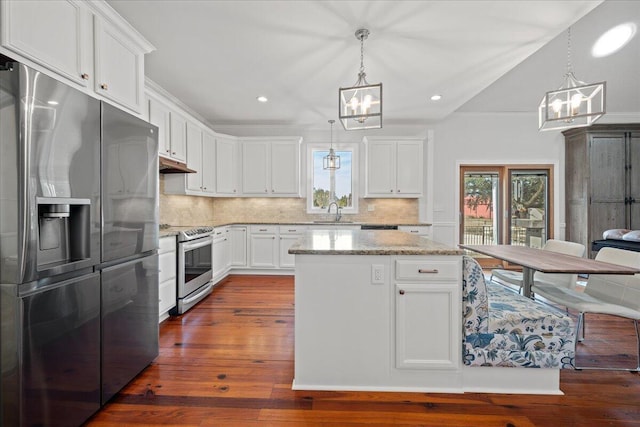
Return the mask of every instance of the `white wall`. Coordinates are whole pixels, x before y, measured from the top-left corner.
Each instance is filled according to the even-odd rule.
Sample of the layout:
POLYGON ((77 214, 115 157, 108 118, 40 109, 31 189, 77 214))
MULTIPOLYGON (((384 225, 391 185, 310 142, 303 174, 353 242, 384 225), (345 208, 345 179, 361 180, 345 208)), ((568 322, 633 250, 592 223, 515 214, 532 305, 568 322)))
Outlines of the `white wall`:
POLYGON ((458 242, 459 206, 459 165, 486 164, 554 164, 554 237, 564 239, 564 137, 559 131, 539 132, 537 128, 537 115, 530 113, 454 113, 446 119, 434 125, 433 157, 429 161, 428 169, 433 188, 433 239, 455 246, 458 242))

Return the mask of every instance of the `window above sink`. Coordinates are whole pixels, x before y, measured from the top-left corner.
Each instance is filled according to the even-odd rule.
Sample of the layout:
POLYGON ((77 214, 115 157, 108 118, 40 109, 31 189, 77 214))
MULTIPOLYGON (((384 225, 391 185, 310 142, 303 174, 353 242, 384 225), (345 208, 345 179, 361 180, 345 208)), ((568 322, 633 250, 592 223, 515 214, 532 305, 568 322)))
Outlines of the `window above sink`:
MULTIPOLYGON (((341 167, 337 170, 323 170, 323 159, 329 152, 329 143, 324 144, 308 144, 307 149, 307 169, 308 173, 307 186, 307 213, 327 214, 327 208, 331 200, 332 191, 335 195, 335 200, 341 208, 342 214, 353 214, 358 212, 358 145, 335 145, 335 150, 341 161, 341 167)), ((321 220, 322 223, 332 223, 336 221, 321 220)))

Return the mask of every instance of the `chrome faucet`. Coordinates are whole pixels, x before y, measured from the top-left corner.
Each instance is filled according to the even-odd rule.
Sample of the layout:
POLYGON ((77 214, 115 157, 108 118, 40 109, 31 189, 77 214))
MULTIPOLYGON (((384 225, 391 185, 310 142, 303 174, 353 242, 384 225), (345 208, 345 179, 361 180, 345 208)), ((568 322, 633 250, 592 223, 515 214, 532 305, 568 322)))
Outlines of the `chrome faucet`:
POLYGON ((334 204, 336 207, 336 215, 335 220, 336 222, 340 221, 341 217, 341 209, 338 205, 337 202, 334 201, 330 203, 327 210, 328 213, 331 213, 331 208, 334 204))

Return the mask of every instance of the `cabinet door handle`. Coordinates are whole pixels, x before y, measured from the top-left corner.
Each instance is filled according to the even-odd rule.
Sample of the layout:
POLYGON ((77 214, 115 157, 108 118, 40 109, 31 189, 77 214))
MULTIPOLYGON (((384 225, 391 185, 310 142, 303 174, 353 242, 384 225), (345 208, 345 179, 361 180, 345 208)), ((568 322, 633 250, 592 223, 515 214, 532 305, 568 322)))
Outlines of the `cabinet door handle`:
POLYGON ((269 192, 267 191, 269 190, 265 189, 265 193, 269 192))
POLYGON ((272 239, 275 240, 275 236, 273 236, 272 239))
POLYGON ((405 293, 405 291, 401 289, 400 291, 399 289, 399 294, 402 295, 406 294, 405 293))
POLYGON ((391 189, 390 192, 393 193, 394 191, 395 190, 391 189))
POLYGON ((410 233, 418 233, 418 231, 416 230, 410 230, 410 233))
POLYGON ((418 272, 422 274, 436 274, 440 271, 437 269, 419 269, 418 272))
POLYGON ((81 78, 84 80, 88 80, 89 78, 89 74, 87 73, 83 73, 82 75, 81 73, 81 78))
POLYGON ((168 149, 164 150, 168 153, 170 153, 170 149, 168 149))
POLYGON ((267 231, 267 229, 259 229, 259 231, 263 232, 267 231))
POLYGON ((106 90, 108 90, 108 85, 105 83, 104 83, 100 85, 101 89, 106 90))
POLYGON ((399 188, 397 191, 399 194, 401 192, 399 188))
POLYGON ((172 155, 176 155, 176 152, 172 152, 172 155))

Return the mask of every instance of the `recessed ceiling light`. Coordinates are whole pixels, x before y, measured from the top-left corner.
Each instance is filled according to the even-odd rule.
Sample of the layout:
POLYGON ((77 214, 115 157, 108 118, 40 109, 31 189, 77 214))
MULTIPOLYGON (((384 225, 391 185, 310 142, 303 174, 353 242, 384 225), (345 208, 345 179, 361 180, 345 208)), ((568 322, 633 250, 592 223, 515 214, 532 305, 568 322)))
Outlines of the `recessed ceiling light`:
POLYGON ((269 100, 268 99, 266 96, 259 96, 256 98, 258 102, 265 103, 269 100))
POLYGON ((438 101, 442 99, 442 96, 438 94, 431 96, 431 98, 429 98, 433 101, 438 101))
POLYGON ((46 102, 50 105, 58 105, 59 103, 57 101, 51 100, 46 102))
POLYGON ((612 28, 600 36, 593 46, 592 51, 592 55, 595 57, 605 57, 619 50, 627 44, 634 36, 636 32, 636 25, 633 23, 624 23, 612 28))

